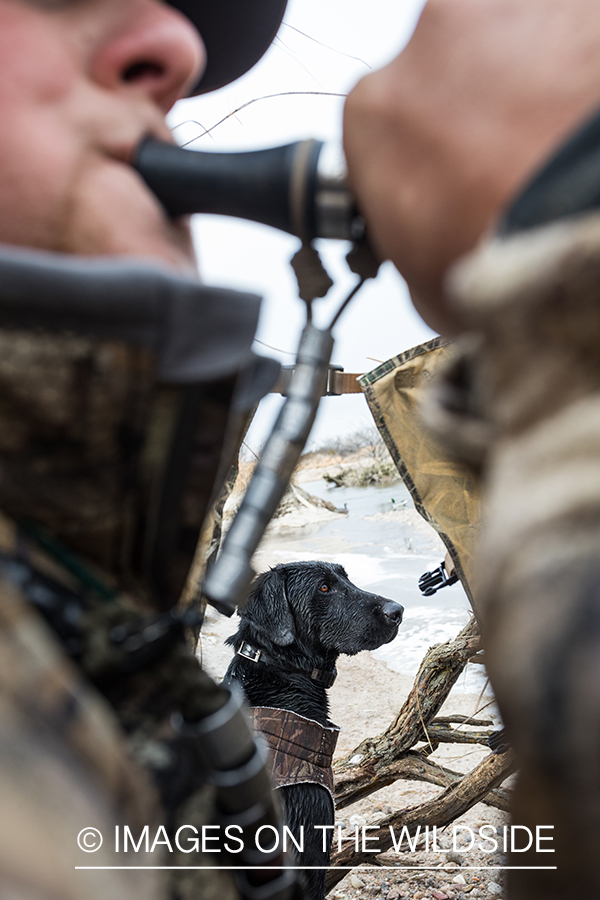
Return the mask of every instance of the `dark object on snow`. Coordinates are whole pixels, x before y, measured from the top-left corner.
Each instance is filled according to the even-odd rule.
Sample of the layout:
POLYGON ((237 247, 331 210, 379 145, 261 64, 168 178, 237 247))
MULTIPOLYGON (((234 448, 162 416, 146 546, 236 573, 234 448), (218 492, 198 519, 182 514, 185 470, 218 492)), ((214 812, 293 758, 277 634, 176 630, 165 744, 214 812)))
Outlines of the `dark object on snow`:
POLYGON ((441 589, 456 583, 458 579, 456 572, 448 574, 444 561, 437 568, 423 574, 419 579, 418 585, 423 595, 427 597, 431 596, 441 589))

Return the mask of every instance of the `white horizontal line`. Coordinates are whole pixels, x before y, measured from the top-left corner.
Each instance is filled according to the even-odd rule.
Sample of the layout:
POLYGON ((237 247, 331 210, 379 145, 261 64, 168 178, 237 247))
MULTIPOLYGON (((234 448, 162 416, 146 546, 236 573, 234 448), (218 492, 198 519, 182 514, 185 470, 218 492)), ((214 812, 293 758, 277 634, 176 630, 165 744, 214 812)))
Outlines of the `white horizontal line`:
MULTIPOLYGON (((242 866, 76 866, 75 870, 210 870, 247 871, 253 868, 276 871, 285 870, 315 870, 338 871, 342 870, 353 871, 377 871, 385 869, 398 870, 423 871, 453 872, 457 871, 455 867, 392 866, 373 865, 323 867, 311 866, 274 866, 258 865, 254 867, 247 865, 242 866)), ((556 870, 558 866, 460 866, 461 871, 473 870, 482 871, 533 870, 556 870)))

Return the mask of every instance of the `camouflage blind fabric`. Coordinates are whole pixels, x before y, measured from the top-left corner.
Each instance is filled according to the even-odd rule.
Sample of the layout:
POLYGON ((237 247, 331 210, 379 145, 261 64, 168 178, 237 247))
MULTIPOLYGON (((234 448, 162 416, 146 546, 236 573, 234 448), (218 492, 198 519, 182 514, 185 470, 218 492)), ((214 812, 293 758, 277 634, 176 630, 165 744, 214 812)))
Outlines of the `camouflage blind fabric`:
POLYGON ((184 746, 171 727, 171 715, 191 702, 190 716, 220 689, 208 678, 182 640, 138 671, 124 672, 104 680, 115 660, 111 628, 141 620, 144 607, 137 599, 121 595, 110 600, 82 595, 81 618, 71 599, 68 613, 82 640, 77 663, 67 657, 64 643, 31 603, 32 586, 48 607, 53 595, 39 579, 22 590, 17 582, 19 568, 37 571, 74 594, 78 589, 77 579, 26 536, 0 510, 0 895, 2 899, 127 900, 240 900, 230 871, 207 868, 215 861, 201 850, 179 849, 174 837, 179 827, 193 825, 198 831, 214 821, 215 790, 198 764, 191 766, 184 746), (105 840, 91 858, 77 841, 78 834, 97 828, 105 840), (116 849, 109 837, 128 826, 139 846, 116 849), (159 827, 167 830, 174 852, 141 840, 146 829, 151 843, 159 827), (79 868, 91 864, 108 867, 98 874, 79 868), (167 863, 172 868, 142 870, 167 863))
MULTIPOLYGON (((93 825, 106 835, 114 833, 115 826, 127 823, 136 834, 146 825, 155 829, 160 821, 159 798, 147 773, 134 760, 124 736, 109 708, 64 656, 57 641, 17 588, 0 573, 0 890, 1 897, 20 898, 31 897, 100 900, 163 900, 167 895, 162 874, 127 868, 123 871, 105 870, 99 879, 75 867, 90 864, 90 858, 78 848, 76 838, 83 826, 93 825)), ((125 866, 156 865, 158 857, 143 853, 122 853, 119 862, 125 866)), ((114 866, 115 860, 106 842, 93 857, 95 866, 114 866)), ((0 515, 0 548, 10 548, 10 525, 0 515)))
POLYGON ((19 523, 31 523, 43 529, 123 588, 147 599, 155 592, 166 606, 178 601, 190 566, 204 516, 213 495, 228 418, 233 379, 200 384, 194 397, 176 387, 156 384, 156 362, 151 351, 122 343, 68 335, 49 335, 0 328, 0 508, 19 523), (162 526, 172 529, 170 553, 165 560, 157 560, 156 531, 162 526), (187 426, 185 441, 175 438, 187 426), (162 582, 157 585, 157 568, 161 569, 162 582))
POLYGON ((448 550, 467 593, 472 603, 470 584, 472 577, 473 553, 481 516, 478 483, 473 472, 444 449, 422 420, 421 406, 431 384, 452 358, 451 348, 439 337, 404 352, 382 364, 359 379, 375 422, 419 513, 439 534, 448 550))
POLYGON ((304 783, 315 783, 325 788, 330 794, 333 801, 334 787, 332 760, 339 734, 338 726, 324 727, 314 721, 287 710, 259 707, 252 710, 255 730, 261 732, 270 750, 270 755, 272 778, 275 786, 280 787, 304 783))

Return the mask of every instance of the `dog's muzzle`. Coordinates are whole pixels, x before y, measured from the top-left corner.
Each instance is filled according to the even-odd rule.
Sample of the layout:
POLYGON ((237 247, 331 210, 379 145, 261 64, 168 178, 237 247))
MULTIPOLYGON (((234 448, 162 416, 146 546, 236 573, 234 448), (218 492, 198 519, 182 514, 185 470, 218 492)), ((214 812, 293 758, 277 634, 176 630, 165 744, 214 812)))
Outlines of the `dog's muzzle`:
POLYGON ((382 611, 383 615, 398 627, 401 623, 403 618, 404 607, 394 601, 389 600, 385 600, 382 606, 382 611))

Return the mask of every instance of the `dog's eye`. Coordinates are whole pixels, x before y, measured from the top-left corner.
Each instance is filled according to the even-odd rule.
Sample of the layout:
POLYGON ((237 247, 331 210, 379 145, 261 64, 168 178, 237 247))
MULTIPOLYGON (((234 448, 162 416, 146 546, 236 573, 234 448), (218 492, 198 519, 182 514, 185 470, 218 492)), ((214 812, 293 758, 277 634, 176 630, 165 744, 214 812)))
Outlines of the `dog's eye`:
POLYGON ((324 593, 328 592, 330 588, 329 587, 326 583, 324 583, 320 586, 319 590, 324 593))

